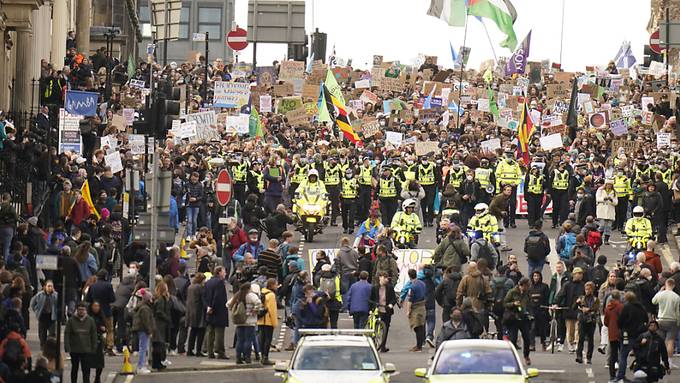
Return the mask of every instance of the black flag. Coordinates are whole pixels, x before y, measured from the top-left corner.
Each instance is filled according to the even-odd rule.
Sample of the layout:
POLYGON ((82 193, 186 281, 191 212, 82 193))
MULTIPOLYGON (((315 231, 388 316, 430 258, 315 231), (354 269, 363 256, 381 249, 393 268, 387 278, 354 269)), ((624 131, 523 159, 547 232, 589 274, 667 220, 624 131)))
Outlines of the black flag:
POLYGON ((569 128, 570 139, 574 140, 576 135, 577 121, 577 104, 578 98, 577 79, 575 76, 573 79, 573 85, 570 100, 570 102, 567 119, 567 125, 569 128))

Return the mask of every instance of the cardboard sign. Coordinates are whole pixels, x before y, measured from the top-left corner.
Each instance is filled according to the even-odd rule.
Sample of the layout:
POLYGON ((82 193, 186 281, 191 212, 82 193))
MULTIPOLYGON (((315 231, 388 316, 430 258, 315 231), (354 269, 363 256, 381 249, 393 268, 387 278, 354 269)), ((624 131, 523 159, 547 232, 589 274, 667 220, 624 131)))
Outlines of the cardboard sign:
POLYGON ((317 100, 319 96, 320 92, 320 85, 304 84, 302 87, 302 98, 305 99, 310 99, 317 100))
POLYGON ((371 83, 369 79, 364 79, 355 82, 355 88, 358 89, 370 89, 371 85, 371 83))
POLYGON ((644 125, 651 126, 654 121, 654 113, 650 111, 646 111, 642 112, 642 124, 644 125))
POLYGON ((276 79, 276 72, 274 66, 262 67, 257 66, 256 70, 257 78, 257 83, 258 87, 267 89, 265 88, 271 87, 275 83, 276 79))
POLYGON ((286 82, 287 83, 273 85, 273 95, 276 97, 283 97, 292 96, 294 93, 294 85, 295 84, 286 82))
POLYGON ((489 112, 490 110, 490 108, 489 99, 481 98, 477 100, 477 110, 478 110, 482 112, 489 112))
POLYGON ((625 155, 628 157, 634 156, 639 147, 639 142, 631 140, 623 139, 615 139, 617 140, 612 140, 611 145, 613 156, 618 152, 619 148, 624 148, 625 155))
POLYGON ((259 112, 262 113, 268 113, 272 111, 272 97, 269 95, 261 95, 259 98, 260 103, 260 107, 259 112))
POLYGON ((378 132, 379 132, 381 127, 380 126, 379 122, 376 118, 371 120, 365 120, 362 125, 363 136, 364 138, 368 138, 373 136, 378 132))
POLYGON ((427 141, 423 142, 415 142, 415 148, 416 156, 423 156, 435 154, 439 154, 440 152, 439 143, 435 141, 427 141))
POLYGON ((126 119, 122 115, 114 114, 111 120, 110 124, 112 127, 116 127, 118 131, 125 132, 127 125, 126 119))
POLYGON ((114 174, 119 172, 123 170, 122 160, 121 157, 120 152, 116 151, 113 152, 105 155, 105 161, 106 165, 110 167, 112 172, 114 174))
POLYGON ((671 133, 661 132, 660 132, 656 134, 657 148, 660 149, 666 147, 670 147, 671 143, 671 133))
POLYGON ((483 153, 484 152, 493 152, 497 149, 501 148, 501 142, 500 138, 495 138, 480 142, 480 147, 483 153))
POLYGON ((641 97, 641 103, 642 111, 645 112, 649 111, 649 107, 647 106, 651 105, 652 107, 655 105, 655 101, 654 97, 649 97, 645 96, 647 97, 641 97))
POLYGON ((132 126, 134 121, 134 116, 135 110, 132 108, 124 108, 123 111, 123 117, 125 118, 127 127, 128 126, 132 126))
POLYGON ((399 132, 387 131, 385 133, 385 142, 386 146, 390 146, 396 148, 397 148, 402 145, 401 144, 403 140, 403 134, 399 132))
POLYGON ((612 120, 610 123, 610 129, 613 135, 618 137, 619 136, 626 135, 628 132, 628 127, 626 122, 625 119, 615 119, 617 120, 612 120))
POLYGON ((387 91, 399 93, 403 92, 405 85, 403 81, 399 78, 395 78, 383 77, 380 81, 379 88, 385 91, 387 91))
POLYGON ((117 147, 117 140, 116 136, 112 134, 107 136, 101 137, 100 142, 100 148, 105 149, 103 148, 107 148, 110 150, 115 150, 117 147))
POLYGON ((557 72, 553 74, 553 76, 554 80, 558 83, 563 83, 569 85, 574 76, 574 73, 568 72, 557 72))
POLYGON ((368 90, 364 90, 360 97, 360 101, 361 99, 365 104, 370 103, 374 105, 378 104, 379 102, 379 97, 375 94, 372 92, 368 90))
POLYGON ((177 132, 178 137, 183 138, 191 138, 197 136, 197 125, 195 121, 190 121, 181 124, 177 132))
POLYGON ((569 97, 570 92, 570 88, 568 83, 562 83, 560 84, 550 84, 546 85, 548 98, 565 98, 569 97))
POLYGON ((280 80, 284 80, 303 79, 304 77, 305 63, 302 61, 283 61, 280 63, 279 78, 280 80))
POLYGON ((216 81, 214 84, 214 97, 213 106, 224 108, 240 108, 245 105, 247 105, 250 97, 250 83, 241 83, 221 81, 216 81))
POLYGON ((293 126, 309 125, 309 116, 307 113, 307 109, 303 106, 301 107, 287 112, 285 115, 288 120, 288 123, 293 126))
POLYGON ((301 97, 286 97, 281 99, 277 100, 276 113, 281 114, 285 114, 290 111, 300 108, 303 104, 301 97))
POLYGON ((205 127, 216 124, 216 114, 214 110, 207 111, 189 114, 185 116, 186 122, 195 121, 197 128, 205 127))
POLYGON ((249 115, 241 113, 241 114, 234 116, 227 116, 226 124, 225 124, 227 131, 239 133, 237 134, 241 135, 245 135, 249 133, 249 115))
POLYGON ((549 151, 554 149, 563 147, 563 143, 561 134, 557 133, 546 136, 540 138, 540 142, 541 146, 544 150, 549 151))

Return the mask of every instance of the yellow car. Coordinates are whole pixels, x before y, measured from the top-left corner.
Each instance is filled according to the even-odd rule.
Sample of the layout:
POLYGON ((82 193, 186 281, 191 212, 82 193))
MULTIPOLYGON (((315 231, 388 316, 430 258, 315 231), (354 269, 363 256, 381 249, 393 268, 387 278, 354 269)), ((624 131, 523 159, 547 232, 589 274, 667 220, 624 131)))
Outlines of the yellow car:
POLYGON ((396 372, 394 364, 388 363, 383 364, 375 347, 369 333, 364 330, 300 330, 301 338, 289 362, 280 362, 275 365, 276 374, 281 377, 284 383, 388 383, 391 375, 396 372))
POLYGON ((518 383, 526 383, 531 378, 538 377, 538 370, 534 368, 525 369, 521 361, 520 356, 511 342, 496 340, 452 340, 443 342, 436 352, 430 368, 420 368, 415 370, 415 375, 428 383, 452 383, 456 382, 477 383, 491 382, 518 383))

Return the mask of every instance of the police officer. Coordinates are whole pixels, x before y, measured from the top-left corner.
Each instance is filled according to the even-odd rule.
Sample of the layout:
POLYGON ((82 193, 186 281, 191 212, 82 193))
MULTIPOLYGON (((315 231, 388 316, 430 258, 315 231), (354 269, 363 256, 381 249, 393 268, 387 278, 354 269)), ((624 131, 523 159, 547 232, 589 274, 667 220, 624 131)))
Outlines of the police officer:
POLYGON ((377 195, 379 199, 382 219, 382 222, 390 222, 397 210, 398 204, 397 196, 399 195, 399 184, 395 177, 393 176, 391 167, 385 164, 382 168, 382 173, 377 185, 377 195))
POLYGON ((328 163, 324 163, 324 183, 329 194, 329 198, 331 206, 331 226, 337 226, 336 220, 340 213, 339 209, 340 205, 340 188, 339 188, 341 173, 340 175, 341 168, 336 157, 331 157, 328 163))
POLYGON ((623 168, 618 168, 614 180, 614 185, 613 185, 618 201, 615 212, 615 219, 613 227, 613 230, 620 230, 623 232, 628 210, 628 201, 632 199, 633 193, 632 195, 631 181, 626 175, 623 168))
POLYGON ((517 186, 520 184, 522 176, 522 171, 520 165, 515 161, 513 151, 506 151, 504 160, 498 163, 495 173, 496 177, 496 190, 500 190, 503 186, 508 185, 512 187, 512 193, 508 201, 508 213, 504 219, 505 227, 509 227, 516 228, 515 218, 516 202, 517 186))
POLYGON ((418 216, 414 211, 417 203, 414 199, 406 199, 402 204, 402 211, 396 212, 392 218, 390 227, 396 232, 401 232, 406 233, 406 237, 409 238, 408 246, 412 248, 416 248, 418 235, 422 230, 422 225, 418 216))
POLYGON ((488 204, 491 200, 493 193, 495 189, 495 175, 491 169, 489 160, 483 157, 480 161, 480 166, 475 170, 475 174, 474 178, 478 181, 480 185, 479 202, 488 204))
POLYGON ((470 169, 466 166, 461 164, 460 160, 457 158, 453 158, 452 165, 448 172, 443 185, 452 184, 458 191, 466 176, 466 172, 470 169))
POLYGON ((358 181, 359 187, 359 194, 357 204, 357 217, 358 223, 364 222, 368 218, 368 214, 371 208, 372 192, 376 182, 374 178, 374 168, 371 163, 370 158, 366 156, 363 158, 363 162, 359 169, 359 177, 358 181))
POLYGON ((625 231, 629 241, 633 246, 640 245, 641 249, 645 249, 647 242, 652 236, 652 224, 650 220, 644 216, 644 208, 641 206, 636 206, 633 210, 633 216, 626 222, 625 231))
POLYGON ((403 176, 402 189, 407 187, 411 180, 416 180, 418 165, 414 160, 412 156, 406 158, 406 163, 403 168, 401 173, 403 176))
POLYGON ((301 158, 299 154, 294 154, 292 161, 292 175, 288 191, 289 197, 293 198, 295 192, 301 183, 305 180, 310 167, 309 163, 305 162, 305 159, 301 158))
POLYGON ((661 159, 657 173, 660 173, 662 177, 663 182, 670 188, 671 188, 673 179, 673 173, 671 168, 669 167, 668 162, 666 159, 661 159))
POLYGON ((566 167, 567 164, 563 161, 561 161, 556 169, 551 172, 549 181, 550 189, 550 193, 553 203, 552 227, 556 228, 558 224, 562 224, 567 219, 569 212, 569 197, 568 193, 571 177, 569 172, 566 167))
POLYGON ((488 205, 485 203, 478 203, 475 207, 475 215, 470 220, 468 224, 468 228, 473 231, 481 231, 485 239, 491 242, 493 241, 493 234, 499 232, 498 222, 495 216, 488 213, 488 205))
POLYGON ((527 205, 527 217, 529 226, 533 227, 535 222, 542 219, 541 208, 544 196, 545 184, 545 178, 539 166, 533 165, 525 177, 524 186, 524 194, 527 205))
POLYGON ((236 155, 233 160, 233 164, 231 167, 231 174, 233 175, 234 191, 234 196, 239 202, 242 206, 245 202, 246 196, 246 189, 248 173, 248 161, 236 155))
POLYGON ((259 160, 255 160, 252 164, 252 168, 248 173, 247 181, 248 189, 248 194, 256 194, 258 197, 258 204, 262 207, 264 196, 265 187, 264 180, 264 176, 262 172, 262 168, 261 164, 259 160))
POLYGON ((417 169, 417 179, 418 181, 425 191, 425 196, 421 202, 421 207, 423 215, 424 225, 427 226, 432 226, 434 215, 434 201, 436 190, 436 185, 439 184, 435 164, 430 162, 427 157, 423 157, 417 169))
POLYGON ((359 186, 353 169, 349 168, 345 171, 345 175, 342 180, 341 193, 341 207, 343 227, 343 233, 352 234, 354 230, 355 220, 356 204, 359 186))

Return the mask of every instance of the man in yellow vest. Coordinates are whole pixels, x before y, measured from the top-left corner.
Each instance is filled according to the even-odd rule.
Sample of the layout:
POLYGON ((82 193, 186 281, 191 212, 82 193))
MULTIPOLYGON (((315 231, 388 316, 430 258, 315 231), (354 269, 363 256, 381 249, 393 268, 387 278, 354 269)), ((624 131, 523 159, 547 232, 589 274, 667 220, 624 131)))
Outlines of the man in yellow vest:
POLYGON ((443 185, 452 184, 458 191, 466 176, 465 174, 469 168, 461 163, 458 158, 453 158, 452 165, 447 174, 443 185))
POLYGON ((438 177, 438 170, 434 163, 429 161, 428 157, 423 157, 417 168, 417 180, 425 191, 425 196, 421 202, 421 208, 423 216, 424 226, 432 226, 434 218, 434 202, 436 191, 436 186, 440 184, 440 177, 438 177))
POLYGON ((358 180, 359 188, 359 192, 357 204, 357 219, 358 223, 364 222, 368 217, 369 212, 371 208, 373 189, 376 183, 374 175, 374 167, 372 165, 369 157, 364 157, 362 165, 359 168, 359 176, 358 180))
POLYGON ((305 160, 301 158, 299 154, 295 154, 293 157, 292 163, 290 184, 288 189, 288 193, 291 198, 294 198, 295 192, 300 184, 306 179, 310 166, 305 160))
POLYGON ((331 208, 331 217, 330 226, 337 226, 336 220, 340 213, 340 181, 341 173, 340 175, 341 168, 336 157, 331 157, 329 161, 324 163, 324 183, 328 191, 331 208))
POLYGON ((520 165, 514 160, 514 151, 505 151, 505 159, 499 162, 496 168, 495 174, 496 176, 496 190, 500 191, 503 186, 507 185, 512 187, 512 193, 508 201, 508 213, 504 218, 504 224, 506 228, 508 227, 516 228, 515 217, 516 204, 517 186, 521 183, 522 175, 522 171, 520 165))
POLYGON ((570 184, 571 176, 567 168, 567 162, 561 161, 556 169, 555 169, 550 173, 549 184, 550 195, 553 203, 552 224, 552 228, 557 228, 558 224, 561 225, 568 217, 570 207, 569 204, 569 196, 568 192, 570 184))
POLYGON ((632 200, 633 195, 630 180, 625 173, 624 168, 618 168, 614 180, 614 185, 613 185, 618 201, 615 211, 615 220, 612 229, 615 230, 620 230, 623 232, 627 216, 628 206, 629 200, 632 200))
POLYGON ((648 218, 644 217, 644 208, 641 206, 636 206, 633 210, 633 217, 626 222, 625 231, 630 245, 642 249, 646 249, 647 240, 651 239, 653 233, 651 221, 648 218))
POLYGON ((247 196, 246 190, 248 171, 248 163, 245 158, 240 157, 240 153, 229 162, 233 162, 231 169, 231 173, 233 182, 234 194, 235 199, 237 199, 242 207, 244 203, 247 196))
POLYGON ((247 181, 248 189, 248 194, 254 194, 258 196, 258 204, 262 207, 264 196, 265 187, 264 180, 264 176, 262 172, 262 166, 259 160, 255 160, 252 165, 252 169, 248 173, 247 181))
POLYGON ((494 241, 494 234, 499 231, 498 221, 496 217, 490 214, 488 210, 488 205, 485 203, 479 203, 475 205, 475 215, 470 220, 468 224, 468 229, 472 231, 481 231, 486 240, 492 242, 494 241))
POLYGON ((398 202, 397 197, 400 193, 400 184, 392 174, 392 170, 390 166, 386 164, 383 164, 381 177, 379 178, 376 191, 380 204, 381 216, 383 222, 390 222, 397 210, 398 206, 398 202))
POLYGON ((418 164, 414 161, 413 157, 408 157, 404 166, 401 172, 403 176, 402 188, 405 188, 412 180, 416 180, 418 164))
POLYGON ((529 226, 534 227, 535 222, 542 219, 541 208, 544 196, 545 184, 545 179, 539 166, 533 165, 525 177, 524 186, 524 197, 527 203, 527 217, 529 226))
POLYGON ((672 170, 669 166, 668 162, 665 158, 660 161, 659 168, 657 169, 657 173, 660 173, 662 177, 663 182, 665 182, 669 189, 672 185, 673 178, 673 174, 672 170))
POLYGON ((354 232, 355 220, 356 204, 359 186, 353 169, 349 167, 346 171, 341 183, 341 209, 343 228, 343 233, 347 234, 351 234, 354 232))
POLYGON ((480 161, 480 167, 476 168, 474 178, 479 182, 480 186, 479 197, 478 202, 489 204, 494 193, 495 187, 495 175, 492 169, 491 169, 489 160, 483 157, 480 161))

